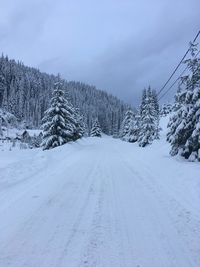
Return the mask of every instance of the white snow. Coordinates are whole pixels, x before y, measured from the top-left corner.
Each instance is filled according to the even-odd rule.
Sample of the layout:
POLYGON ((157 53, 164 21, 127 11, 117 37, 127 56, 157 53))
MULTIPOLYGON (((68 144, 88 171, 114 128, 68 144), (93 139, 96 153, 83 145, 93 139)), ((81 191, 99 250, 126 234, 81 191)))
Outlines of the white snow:
POLYGON ((28 150, 11 149, 0 149, 0 267, 80 267, 119 267, 200 267, 200 163, 187 162, 177 157, 169 157, 169 146, 164 139, 166 117, 161 122, 163 130, 161 140, 148 147, 142 148, 136 144, 132 144, 108 137, 98 138, 86 138, 45 152, 39 149, 28 150))

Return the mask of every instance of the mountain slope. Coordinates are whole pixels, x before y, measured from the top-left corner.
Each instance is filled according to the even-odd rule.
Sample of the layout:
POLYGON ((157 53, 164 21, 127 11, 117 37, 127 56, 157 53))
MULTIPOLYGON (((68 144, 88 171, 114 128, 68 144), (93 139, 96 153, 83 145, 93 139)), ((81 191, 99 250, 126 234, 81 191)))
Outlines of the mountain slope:
MULTIPOLYGON (((20 120, 26 121, 27 125, 36 127, 40 126, 43 114, 49 105, 50 100, 56 79, 55 75, 50 75, 43 73, 36 69, 24 66, 22 63, 11 60, 3 56, 0 59, 0 107, 12 113, 20 120)), ((97 90, 94 86, 90 86, 79 82, 70 82, 63 80, 63 86, 67 96, 68 96, 74 106, 79 109, 82 115, 84 116, 86 124, 90 130, 92 122, 97 116, 104 132, 108 134, 112 134, 117 131, 118 132, 124 113, 127 109, 127 105, 117 98, 103 91, 97 90)))

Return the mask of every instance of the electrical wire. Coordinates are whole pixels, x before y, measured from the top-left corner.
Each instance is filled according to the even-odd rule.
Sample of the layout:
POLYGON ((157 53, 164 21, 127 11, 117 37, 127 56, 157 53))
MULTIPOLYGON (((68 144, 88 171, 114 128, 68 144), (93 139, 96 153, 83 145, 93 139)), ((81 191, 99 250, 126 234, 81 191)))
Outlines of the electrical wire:
POLYGON ((186 51, 184 55, 174 70, 168 79, 163 86, 159 91, 157 94, 157 96, 163 91, 174 75, 182 63, 189 52, 191 48, 191 46, 194 42, 195 44, 195 42, 200 34, 200 30, 199 30, 193 41, 187 51, 186 51))
MULTIPOLYGON (((158 100, 160 101, 173 87, 180 79, 185 72, 188 68, 188 65, 181 73, 179 76, 172 84, 167 90, 164 94, 162 94, 158 100)), ((195 56, 195 59, 200 53, 200 52, 199 50, 195 56)), ((180 84, 181 85, 183 82, 180 84)))

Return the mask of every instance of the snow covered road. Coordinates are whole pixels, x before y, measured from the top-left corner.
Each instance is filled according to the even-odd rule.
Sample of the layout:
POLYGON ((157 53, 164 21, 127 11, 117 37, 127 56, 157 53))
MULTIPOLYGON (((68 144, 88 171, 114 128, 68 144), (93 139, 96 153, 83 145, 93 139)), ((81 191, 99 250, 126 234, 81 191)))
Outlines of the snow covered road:
POLYGON ((15 153, 9 151, 0 152, 0 160, 4 158, 0 167, 0 267, 80 267, 119 267, 200 267, 200 168, 198 163, 190 163, 168 157, 165 143, 157 143, 150 147, 143 149, 134 144, 127 143, 107 137, 83 139, 74 144, 68 144, 50 151, 33 150, 29 151, 19 151, 15 153))

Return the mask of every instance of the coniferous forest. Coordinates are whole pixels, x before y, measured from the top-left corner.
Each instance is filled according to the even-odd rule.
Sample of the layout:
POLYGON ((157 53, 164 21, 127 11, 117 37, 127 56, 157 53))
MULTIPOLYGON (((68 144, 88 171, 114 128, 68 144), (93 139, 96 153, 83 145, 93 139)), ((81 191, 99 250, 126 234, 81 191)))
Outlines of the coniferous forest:
MULTIPOLYGON (((34 127, 39 128, 41 125, 43 115, 45 110, 49 107, 56 80, 56 76, 43 73, 34 68, 28 67, 21 63, 14 60, 9 60, 7 56, 2 55, 0 59, 0 107, 5 110, 15 115, 17 119, 25 124, 30 128, 34 127)), ((98 118, 100 124, 103 131, 107 134, 118 134, 122 119, 129 105, 127 105, 117 98, 101 90, 97 90, 94 86, 90 86, 80 82, 62 80, 62 88, 64 91, 65 96, 74 107, 79 109, 79 112, 83 117, 84 122, 86 126, 86 131, 90 132, 94 119, 98 118)))
MULTIPOLYGON (((151 144, 154 140, 159 139, 159 133, 161 129, 159 125, 160 117, 171 113, 170 119, 168 125, 167 141, 171 144, 171 149, 170 154, 173 156, 179 154, 185 158, 190 160, 199 161, 200 157, 199 152, 200 146, 199 135, 199 101, 200 97, 199 92, 199 66, 200 66, 198 54, 196 52, 196 44, 190 44, 190 50, 191 57, 182 63, 187 66, 188 74, 180 77, 178 89, 173 104, 165 104, 159 108, 158 93, 149 86, 148 89, 144 89, 142 93, 140 106, 136 109, 129 106, 117 98, 105 92, 80 82, 62 80, 59 75, 56 76, 43 73, 34 68, 28 67, 23 64, 2 55, 0 59, 0 98, 1 118, 6 117, 8 124, 22 125, 23 129, 39 128, 44 130, 44 139, 48 137, 53 139, 44 145, 45 149, 54 147, 65 143, 69 141, 74 141, 85 135, 100 136, 102 132, 125 141, 133 143, 137 142, 139 146, 144 147, 151 144), (65 137, 59 134, 59 130, 57 128, 57 138, 54 130, 53 132, 51 127, 56 126, 55 121, 55 116, 63 116, 63 111, 52 113, 52 105, 59 106, 62 101, 68 115, 63 117, 64 121, 63 128, 65 137), (62 99, 55 95, 55 88, 58 84, 62 95, 62 99), (47 126, 51 116, 51 126, 48 130, 47 126), (62 137, 60 140, 58 136, 62 137)), ((35 146, 38 147, 38 139, 35 146)), ((61 120, 58 124, 62 124, 61 120)), ((2 130, 0 126, 1 135, 2 130)))

